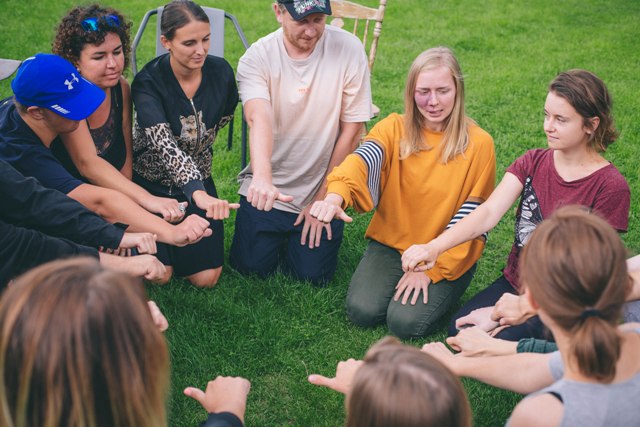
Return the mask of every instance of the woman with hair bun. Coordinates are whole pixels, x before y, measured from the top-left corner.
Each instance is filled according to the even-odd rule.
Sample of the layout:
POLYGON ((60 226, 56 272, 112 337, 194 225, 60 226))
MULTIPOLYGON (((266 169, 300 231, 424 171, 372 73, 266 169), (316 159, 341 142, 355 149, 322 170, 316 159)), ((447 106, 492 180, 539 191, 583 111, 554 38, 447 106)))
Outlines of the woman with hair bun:
POLYGON ((526 297, 554 336, 559 351, 548 354, 522 353, 507 356, 477 357, 454 356, 442 343, 426 344, 422 350, 436 357, 458 375, 472 377, 496 386, 521 393, 532 393, 518 404, 508 422, 508 426, 586 426, 595 427, 636 425, 640 416, 640 407, 634 397, 640 395, 640 323, 629 324, 619 327, 623 306, 632 286, 626 263, 626 250, 615 230, 598 216, 578 207, 564 207, 540 224, 523 251, 521 263, 521 278, 528 291, 526 297))
POLYGON ((599 214, 619 232, 626 232, 630 205, 630 191, 626 180, 614 166, 603 157, 603 153, 616 139, 618 134, 614 126, 611 97, 604 82, 590 71, 576 69, 560 73, 550 84, 544 108, 544 126, 548 148, 529 150, 509 166, 502 180, 485 203, 469 215, 428 243, 415 245, 407 249, 401 258, 404 271, 430 271, 444 251, 489 231, 496 225, 519 197, 520 201, 516 214, 515 239, 502 276, 476 295, 459 310, 449 328, 449 336, 456 335, 459 328, 476 325, 500 338, 513 341, 528 337, 547 338, 547 332, 524 296, 517 296, 522 289, 518 265, 520 253, 539 223, 560 207, 573 204, 581 205, 599 214))

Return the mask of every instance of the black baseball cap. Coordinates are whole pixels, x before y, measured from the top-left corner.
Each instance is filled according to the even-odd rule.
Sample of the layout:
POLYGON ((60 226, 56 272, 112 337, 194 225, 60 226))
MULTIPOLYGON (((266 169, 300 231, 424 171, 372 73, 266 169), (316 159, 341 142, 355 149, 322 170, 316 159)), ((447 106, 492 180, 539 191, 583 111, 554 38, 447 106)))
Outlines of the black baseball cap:
POLYGON ((322 13, 327 15, 331 15, 331 8, 329 0, 278 0, 278 3, 284 5, 294 20, 298 21, 311 14, 316 13, 322 13))

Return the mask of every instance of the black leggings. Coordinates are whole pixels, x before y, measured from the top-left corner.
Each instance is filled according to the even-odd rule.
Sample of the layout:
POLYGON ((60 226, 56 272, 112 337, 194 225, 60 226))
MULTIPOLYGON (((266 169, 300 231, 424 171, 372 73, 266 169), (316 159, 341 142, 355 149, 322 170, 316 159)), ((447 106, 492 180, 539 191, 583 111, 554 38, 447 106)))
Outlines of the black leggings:
MULTIPOLYGON (((518 295, 517 291, 513 288, 506 278, 502 275, 495 281, 485 289, 477 294, 459 309, 452 319, 448 329, 448 336, 455 336, 458 332, 455 323, 458 318, 465 316, 474 310, 483 307, 494 306, 503 294, 508 293, 518 295)), ((552 336, 548 329, 543 325, 538 316, 530 317, 524 324, 509 327, 504 329, 496 335, 496 338, 512 341, 517 341, 523 338, 535 338, 553 340, 552 336)))

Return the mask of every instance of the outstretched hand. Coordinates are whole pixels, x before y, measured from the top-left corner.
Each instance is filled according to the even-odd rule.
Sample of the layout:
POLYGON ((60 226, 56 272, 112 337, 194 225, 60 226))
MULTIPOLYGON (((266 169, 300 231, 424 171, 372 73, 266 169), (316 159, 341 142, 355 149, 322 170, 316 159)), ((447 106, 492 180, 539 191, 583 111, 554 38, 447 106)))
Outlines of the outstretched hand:
POLYGON ((316 374, 313 374, 308 377, 308 381, 313 384, 330 388, 341 393, 346 394, 351 390, 354 376, 364 363, 362 360, 349 359, 348 360, 339 362, 336 369, 336 376, 332 378, 316 374))
POLYGON ((136 248, 139 254, 154 254, 157 252, 156 241, 157 235, 150 233, 135 233, 125 232, 120 243, 119 248, 136 248))
POLYGON ((184 390, 184 394, 198 401, 208 413, 231 412, 244 422, 247 396, 250 390, 251 385, 248 380, 240 377, 228 377, 218 376, 213 380, 208 382, 206 392, 194 387, 188 387, 184 390))
POLYGON ((431 242, 426 244, 418 244, 410 246, 403 254, 401 259, 403 271, 407 272, 418 271, 425 271, 434 267, 439 253, 431 242))
POLYGON ((329 223, 334 219, 339 219, 348 223, 352 222, 352 218, 346 214, 341 207, 342 201, 342 197, 334 193, 330 193, 321 201, 317 201, 312 204, 310 211, 311 216, 324 223, 329 223))
POLYGON ((158 329, 162 332, 168 329, 169 324, 167 320, 157 305, 154 301, 149 300, 148 303, 149 310, 154 323, 158 329))
POLYGON ((195 214, 192 214, 179 224, 172 227, 174 227, 172 236, 173 244, 177 246, 183 246, 195 243, 205 237, 211 236, 213 232, 209 227, 210 226, 209 221, 195 214))
POLYGON ((495 329, 499 326, 499 322, 492 319, 493 306, 492 306, 475 309, 468 314, 459 318, 455 322, 456 329, 461 329, 467 327, 476 326, 486 332, 489 332, 495 329))
POLYGON ((423 346, 421 351, 430 355, 439 361, 449 369, 456 375, 456 357, 458 357, 441 342, 432 342, 424 345, 423 346))
POLYGON ((324 223, 313 217, 310 213, 310 206, 308 206, 301 211, 293 225, 296 226, 304 222, 303 228, 301 234, 301 239, 300 244, 305 245, 308 237, 309 248, 312 249, 320 246, 323 227, 326 231, 328 240, 332 240, 332 230, 329 223, 324 223))
POLYGON ((254 176, 247 192, 247 202, 249 203, 255 208, 259 210, 270 211, 273 207, 276 200, 287 203, 293 201, 293 197, 282 193, 272 184, 270 180, 261 179, 254 176))
POLYGON ((521 295, 517 295, 509 293, 504 293, 496 303, 492 312, 491 319, 498 321, 502 325, 519 325, 525 322, 530 318, 535 315, 536 311, 528 301, 527 292, 525 289, 525 293, 521 295))
POLYGON ((148 198, 141 203, 145 209, 151 212, 160 214, 163 218, 165 220, 172 223, 176 223, 182 220, 185 214, 186 207, 189 203, 185 202, 179 202, 173 198, 159 197, 150 195, 148 198))
POLYGON ((213 197, 209 195, 203 190, 198 190, 193 193, 192 198, 196 205, 205 212, 206 217, 216 220, 225 219, 229 217, 231 209, 237 209, 241 206, 237 203, 230 203, 226 200, 213 197))
POLYGON ((476 356, 492 356, 510 354, 516 353, 517 347, 517 342, 512 342, 494 338, 489 334, 478 327, 470 327, 459 331, 457 335, 446 339, 447 344, 462 355, 471 357, 476 356))
POLYGON ((396 292, 393 298, 396 302, 402 297, 401 304, 405 306, 413 292, 413 296, 411 299, 411 305, 415 305, 419 297, 421 291, 423 295, 423 303, 427 305, 428 299, 428 288, 431 283, 431 279, 423 272, 405 272, 404 274, 396 286, 396 292))

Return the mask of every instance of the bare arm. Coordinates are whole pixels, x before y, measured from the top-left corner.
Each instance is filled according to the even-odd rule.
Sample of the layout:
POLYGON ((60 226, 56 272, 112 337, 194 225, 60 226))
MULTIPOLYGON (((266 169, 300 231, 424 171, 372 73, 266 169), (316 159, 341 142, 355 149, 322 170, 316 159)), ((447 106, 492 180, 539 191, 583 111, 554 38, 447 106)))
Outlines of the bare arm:
POLYGON ((121 80, 121 84, 123 100, 123 112, 122 127, 126 152, 126 159, 124 165, 120 171, 127 179, 131 180, 133 176, 132 171, 133 156, 132 151, 132 109, 131 90, 129 85, 124 76, 121 80))
POLYGON ((402 260, 404 271, 410 271, 415 269, 426 270, 433 267, 438 256, 445 251, 467 241, 471 240, 492 229, 497 224, 521 193, 523 186, 516 176, 507 172, 500 183, 491 194, 489 198, 471 213, 432 241, 422 245, 413 245, 403 253, 402 260))
MULTIPOLYGON (((320 246, 322 228, 326 229, 328 239, 332 240, 332 234, 331 227, 325 222, 318 219, 316 215, 311 214, 315 202, 321 202, 325 197, 327 189, 327 183, 326 179, 330 172, 344 160, 346 156, 352 153, 357 146, 361 138, 362 130, 362 122, 341 122, 339 134, 333 149, 331 157, 321 185, 314 197, 312 203, 305 207, 298 216, 294 224, 296 226, 304 221, 303 229, 301 235, 301 245, 305 245, 308 239, 310 248, 316 247, 320 246)), ((350 218, 343 212, 339 217, 345 221, 350 222, 350 218)))
POLYGON ((288 202, 292 200, 292 197, 280 193, 278 189, 272 184, 271 158, 273 146, 273 118, 271 104, 265 99, 251 99, 244 104, 244 113, 249 126, 251 167, 253 172, 253 178, 247 194, 247 201, 260 210, 270 211, 274 203, 277 200, 288 202))
POLYGON ((363 122, 344 122, 340 121, 340 132, 330 159, 324 178, 323 184, 314 198, 314 201, 323 200, 326 194, 327 187, 326 178, 334 168, 343 162, 347 155, 351 154, 357 147, 361 139, 363 130, 363 122))
POLYGON ((139 186, 128 179, 108 162, 100 157, 97 153, 90 133, 86 123, 83 120, 74 132, 67 134, 61 134, 61 139, 71 158, 81 174, 94 184, 98 186, 112 189, 121 192, 149 211, 162 214, 165 219, 175 221, 181 219, 183 215, 176 200, 172 199, 155 197, 139 186))
POLYGON ((456 375, 473 378, 491 385, 523 394, 528 394, 541 389, 553 383, 554 379, 549 368, 549 360, 552 354, 522 353, 499 356, 475 357, 467 357, 460 355, 455 355, 440 342, 433 342, 423 346, 423 351, 435 357, 453 371, 456 375))
MULTIPOLYGON (((633 270, 635 271, 630 271, 629 273, 633 281, 631 293, 627 298, 628 301, 636 300, 640 300, 640 269, 633 270)), ((640 261, 639 256, 637 256, 634 258, 640 261)))
POLYGON ((156 234, 159 241, 180 246, 194 242, 211 233, 208 221, 195 215, 191 215, 181 223, 175 226, 148 212, 142 208, 125 195, 117 191, 88 184, 81 184, 67 195, 82 204, 108 221, 124 223, 130 226, 129 230, 133 232, 148 232, 156 234))

